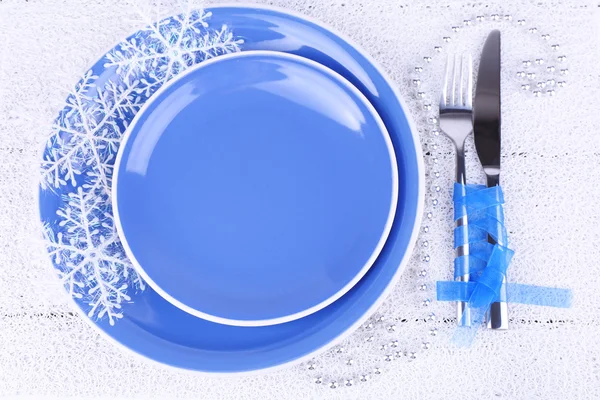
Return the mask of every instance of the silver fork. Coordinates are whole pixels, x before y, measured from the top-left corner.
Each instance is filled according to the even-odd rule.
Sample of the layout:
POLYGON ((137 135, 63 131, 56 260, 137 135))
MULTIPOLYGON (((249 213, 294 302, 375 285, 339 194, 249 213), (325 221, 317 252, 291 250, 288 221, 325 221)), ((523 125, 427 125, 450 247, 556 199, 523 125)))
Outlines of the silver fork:
MULTIPOLYGON (((472 67, 472 59, 470 55, 459 57, 453 56, 448 58, 443 89, 439 107, 439 115, 440 129, 455 143, 456 153, 456 182, 466 185, 465 154, 464 150, 466 137, 473 132, 472 111, 472 92, 473 88, 472 67)), ((458 324, 468 326, 470 322, 470 312, 466 302, 458 302, 458 324)), ((469 254, 469 244, 456 248, 456 257, 469 254)), ((467 216, 465 216, 456 221, 456 226, 465 226, 465 234, 468 224, 467 216)), ((456 278, 460 281, 469 281, 469 274, 456 278)))

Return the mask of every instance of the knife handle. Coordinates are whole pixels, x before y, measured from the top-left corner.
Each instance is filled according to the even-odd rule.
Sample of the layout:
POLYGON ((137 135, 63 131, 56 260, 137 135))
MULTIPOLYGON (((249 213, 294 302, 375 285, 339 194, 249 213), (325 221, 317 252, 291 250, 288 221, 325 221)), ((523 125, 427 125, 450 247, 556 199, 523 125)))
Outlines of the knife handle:
MULTIPOLYGON (((488 329, 499 330, 508 330, 508 309, 506 301, 492 303, 489 311, 487 325, 488 329)), ((499 175, 487 175, 487 187, 491 187, 499 185, 499 175)), ((503 285, 501 289, 501 298, 506 299, 506 275, 503 279, 503 285)), ((496 241, 492 237, 488 235, 488 242, 492 244, 496 244, 496 241)))

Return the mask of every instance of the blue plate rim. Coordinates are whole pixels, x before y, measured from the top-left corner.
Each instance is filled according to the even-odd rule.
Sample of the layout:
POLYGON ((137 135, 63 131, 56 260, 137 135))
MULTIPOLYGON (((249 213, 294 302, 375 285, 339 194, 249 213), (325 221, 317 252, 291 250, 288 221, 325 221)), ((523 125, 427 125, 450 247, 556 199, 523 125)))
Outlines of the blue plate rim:
MULTIPOLYGON (((285 8, 276 6, 242 2, 238 3, 222 3, 205 7, 207 11, 215 9, 244 8, 282 13, 308 22, 325 29, 339 38, 364 57, 388 84, 405 115, 415 147, 418 182, 417 191, 417 205, 415 219, 412 231, 408 241, 406 250, 394 274, 378 297, 355 322, 330 341, 302 356, 272 366, 249 370, 227 371, 228 372, 191 369, 163 362, 146 356, 125 345, 106 333, 99 325, 95 323, 77 303, 73 297, 69 296, 67 302, 79 317, 102 337, 128 354, 132 355, 141 362, 147 363, 162 368, 167 371, 175 370, 191 375, 217 377, 244 376, 252 376, 279 371, 294 365, 298 365, 319 355, 342 342, 359 328, 385 300, 403 273, 411 257, 417 240, 423 217, 425 196, 425 168, 423 158, 419 151, 420 140, 417 129, 406 103, 395 84, 372 56, 347 35, 310 16, 285 8)), ((109 51, 121 43, 123 39, 116 41, 102 52, 102 56, 96 58, 92 65, 99 63, 109 51)), ((38 201, 39 206, 41 197, 40 185, 36 182, 33 186, 34 196, 38 201)), ((47 262, 51 272, 55 273, 55 268, 49 256, 47 262)), ((43 141, 40 145, 40 156, 44 153, 47 142, 43 141)), ((37 207, 38 220, 43 221, 41 207, 37 207)))
POLYGON ((207 60, 189 68, 163 85, 144 103, 131 122, 123 135, 114 165, 112 184, 112 198, 114 223, 124 250, 137 272, 151 288, 166 300, 175 306, 192 315, 219 324, 248 327, 254 327, 275 325, 293 321, 307 316, 319 311, 335 302, 349 291, 360 281, 373 265, 381 252, 390 234, 397 209, 399 187, 397 162, 395 150, 387 129, 383 121, 375 108, 362 92, 339 73, 313 60, 293 54, 269 50, 249 50, 221 55, 207 60), (119 174, 122 168, 123 154, 139 121, 145 113, 160 96, 179 81, 195 72, 230 59, 237 59, 257 56, 273 56, 283 59, 292 60, 319 70, 350 91, 362 102, 374 119, 384 139, 388 153, 392 176, 392 194, 384 230, 379 239, 375 248, 366 262, 357 274, 344 286, 331 296, 310 308, 288 315, 275 318, 260 320, 238 320, 212 315, 189 306, 172 296, 153 280, 137 259, 129 244, 121 223, 118 202, 119 174))

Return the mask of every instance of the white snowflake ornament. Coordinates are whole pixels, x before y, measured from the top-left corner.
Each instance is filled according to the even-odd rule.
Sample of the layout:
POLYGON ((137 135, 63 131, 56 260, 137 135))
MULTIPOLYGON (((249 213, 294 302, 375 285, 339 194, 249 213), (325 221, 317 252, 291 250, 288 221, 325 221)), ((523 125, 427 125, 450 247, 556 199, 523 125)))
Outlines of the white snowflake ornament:
POLYGON ((223 54, 239 51, 243 41, 235 38, 227 26, 211 30, 207 22, 211 15, 203 11, 191 10, 185 13, 161 20, 139 31, 116 46, 83 76, 69 95, 52 128, 41 163, 41 190, 58 197, 54 218, 46 218, 44 226, 46 246, 56 270, 66 289, 91 318, 107 318, 110 326, 123 316, 123 304, 132 301, 132 294, 145 289, 146 285, 133 268, 125 253, 115 228, 111 202, 111 192, 114 164, 121 140, 129 124, 152 94, 176 75, 205 60, 223 54))

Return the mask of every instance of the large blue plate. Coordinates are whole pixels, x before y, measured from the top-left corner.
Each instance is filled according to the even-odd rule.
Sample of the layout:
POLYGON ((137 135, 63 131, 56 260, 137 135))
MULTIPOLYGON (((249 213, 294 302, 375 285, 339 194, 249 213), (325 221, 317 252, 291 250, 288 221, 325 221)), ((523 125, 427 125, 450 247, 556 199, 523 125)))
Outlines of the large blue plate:
POLYGON ((109 337, 130 350, 162 363, 197 371, 231 373, 271 368, 302 359, 340 340, 363 322, 379 303, 399 276, 410 255, 420 221, 423 202, 423 172, 419 141, 406 110, 392 85, 370 59, 345 39, 314 22, 278 10, 249 7, 218 7, 210 9, 212 16, 193 15, 192 23, 179 16, 168 19, 155 28, 139 31, 104 56, 77 85, 57 119, 57 132, 48 142, 43 161, 45 184, 40 190, 40 213, 49 241, 48 249, 55 267, 86 319, 109 337), (178 65, 226 52, 237 46, 244 50, 273 50, 296 54, 312 59, 336 71, 356 86, 374 106, 387 127, 396 153, 399 183, 397 210, 389 237, 377 260, 360 282, 342 298, 319 312, 292 322, 266 327, 237 327, 213 323, 193 316, 173 306, 149 288, 135 291, 144 284, 136 279, 115 235, 109 198, 114 158, 122 132, 145 101, 163 82, 180 69, 178 65), (204 53, 183 54, 169 45, 192 45, 203 49, 208 37, 200 31, 205 28, 218 30, 223 46, 204 53), (123 60, 129 56, 136 58, 141 66, 154 69, 152 74, 139 77, 123 60), (179 27, 195 25, 186 35, 176 35, 179 27), (220 28, 226 24, 234 35, 232 39, 220 28), (127 283, 121 281, 123 271, 127 272, 127 283), (243 38, 243 43, 230 41, 243 38))

